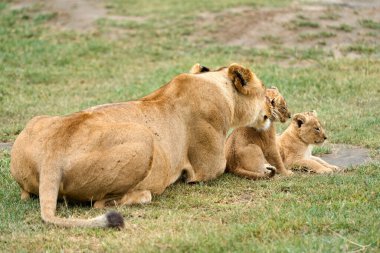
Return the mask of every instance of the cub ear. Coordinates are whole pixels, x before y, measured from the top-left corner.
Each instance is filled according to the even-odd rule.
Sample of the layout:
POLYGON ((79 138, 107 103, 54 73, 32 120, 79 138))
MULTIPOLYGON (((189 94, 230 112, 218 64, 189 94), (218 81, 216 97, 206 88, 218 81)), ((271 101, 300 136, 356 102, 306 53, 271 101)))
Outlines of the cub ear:
POLYGON ((279 89, 275 86, 271 86, 270 89, 274 89, 277 90, 279 89))
POLYGON ((254 93, 256 86, 255 88, 253 84, 250 84, 255 81, 255 75, 247 68, 235 63, 232 63, 228 68, 228 77, 232 82, 236 88, 239 92, 245 95, 248 95, 254 93))
POLYGON ((209 72, 210 70, 210 69, 206 67, 201 65, 198 63, 197 63, 190 69, 189 73, 190 71, 190 74, 197 74, 205 72, 209 72))
POLYGON ((306 119, 307 118, 303 115, 299 113, 297 115, 296 113, 293 117, 293 122, 294 120, 299 128, 305 123, 306 119))

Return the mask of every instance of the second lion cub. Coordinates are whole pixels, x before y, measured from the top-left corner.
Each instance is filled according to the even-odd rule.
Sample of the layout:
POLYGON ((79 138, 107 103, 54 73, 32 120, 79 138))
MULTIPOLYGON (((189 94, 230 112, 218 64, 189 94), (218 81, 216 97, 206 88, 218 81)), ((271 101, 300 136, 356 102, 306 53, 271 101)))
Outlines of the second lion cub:
POLYGON ((292 174, 292 171, 286 169, 283 163, 278 149, 276 143, 276 130, 273 121, 279 121, 284 123, 291 115, 287 108, 286 102, 282 95, 279 92, 277 88, 274 87, 266 90, 267 103, 266 106, 270 108, 271 114, 270 119, 272 123, 268 130, 257 129, 250 127, 243 127, 235 129, 226 141, 225 152, 227 163, 226 170, 239 176, 251 179, 255 179, 268 178, 274 176, 276 169, 278 173, 286 175, 292 174), (269 162, 274 168, 264 163, 269 162))
POLYGON ((318 119, 315 111, 298 113, 293 116, 293 119, 290 125, 278 139, 278 144, 283 161, 287 168, 305 168, 316 173, 328 173, 339 170, 341 169, 322 160, 322 159, 311 154, 313 144, 322 144, 327 138, 324 130, 318 119))

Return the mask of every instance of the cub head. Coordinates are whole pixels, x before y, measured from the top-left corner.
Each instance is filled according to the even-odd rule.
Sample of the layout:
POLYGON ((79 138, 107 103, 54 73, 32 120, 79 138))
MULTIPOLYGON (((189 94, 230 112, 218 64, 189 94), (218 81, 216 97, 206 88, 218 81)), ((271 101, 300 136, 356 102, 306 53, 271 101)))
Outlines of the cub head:
POLYGON ((292 124, 294 128, 295 128, 300 139, 304 142, 308 144, 322 144, 327 138, 324 130, 319 120, 315 111, 310 111, 312 112, 308 112, 298 113, 293 116, 292 124))
POLYGON ((282 96, 277 88, 272 86, 271 88, 267 88, 266 91, 267 103, 271 110, 271 115, 270 120, 273 121, 279 121, 282 123, 286 122, 287 119, 291 118, 291 114, 288 110, 287 104, 283 96, 282 96))

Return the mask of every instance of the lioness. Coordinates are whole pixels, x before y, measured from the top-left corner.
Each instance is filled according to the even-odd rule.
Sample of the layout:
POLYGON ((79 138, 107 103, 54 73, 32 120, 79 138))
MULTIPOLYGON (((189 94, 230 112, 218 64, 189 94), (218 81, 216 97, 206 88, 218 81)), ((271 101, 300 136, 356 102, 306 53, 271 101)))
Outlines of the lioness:
POLYGON ((289 111, 285 100, 276 87, 271 88, 266 90, 267 101, 266 106, 270 111, 270 121, 271 123, 269 129, 260 129, 253 127, 242 127, 235 129, 227 139, 225 149, 225 154, 227 161, 226 170, 239 176, 251 179, 259 179, 268 178, 274 176, 276 169, 278 173, 286 175, 292 174, 292 171, 286 169, 282 161, 281 156, 276 143, 276 131, 274 123, 276 121, 285 122, 291 115, 289 111), (267 161, 272 166, 266 166, 267 161))
POLYGON ((96 106, 67 116, 38 116, 29 121, 14 143, 11 155, 11 173, 20 186, 22 199, 27 199, 31 193, 39 195, 42 219, 46 222, 68 227, 78 226, 89 227, 121 227, 125 224, 120 214, 112 212, 90 219, 61 218, 56 216, 56 205, 58 197, 83 201, 94 201, 98 207, 113 203, 120 205, 151 202, 152 194, 160 194, 172 183, 186 173, 187 182, 203 181, 213 179, 224 172, 226 162, 223 151, 226 134, 230 127, 254 126, 265 102, 265 87, 255 74, 243 66, 233 64, 226 68, 200 75, 188 74, 181 74, 156 91, 138 100, 134 101, 96 106))
POLYGON ((322 144, 327 138, 324 130, 319 120, 315 111, 307 112, 299 113, 294 115, 291 123, 286 130, 282 133, 278 139, 278 144, 282 158, 286 167, 289 168, 305 168, 316 173, 328 173, 341 169, 338 167, 330 164, 322 160, 322 159, 311 154, 312 148, 314 144, 322 144))

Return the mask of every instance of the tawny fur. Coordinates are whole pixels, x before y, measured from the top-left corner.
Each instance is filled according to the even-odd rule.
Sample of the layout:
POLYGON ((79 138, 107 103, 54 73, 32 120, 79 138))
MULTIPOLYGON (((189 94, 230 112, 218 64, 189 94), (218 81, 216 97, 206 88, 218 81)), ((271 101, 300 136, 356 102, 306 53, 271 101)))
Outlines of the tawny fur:
POLYGON ((292 171, 286 169, 282 161, 276 142, 276 131, 274 123, 275 121, 279 121, 283 123, 290 117, 290 113, 287 108, 286 102, 282 95, 279 92, 277 88, 274 87, 266 90, 267 101, 266 106, 268 108, 271 122, 272 122, 268 130, 251 127, 243 127, 235 129, 228 138, 225 147, 225 153, 227 161, 227 171, 242 177, 253 179, 260 179, 272 177, 276 171, 281 174, 288 175, 292 174, 292 171), (267 161, 271 166, 266 165, 267 161))
POLYGON ((311 154, 312 148, 314 144, 318 145, 323 143, 327 137, 323 128, 315 112, 302 112, 294 115, 290 125, 278 139, 278 144, 282 158, 286 167, 290 169, 304 168, 316 173, 330 173, 341 169, 322 160, 322 159, 311 154))
POLYGON ((55 216, 57 198, 62 197, 83 201, 92 201, 96 207, 142 203, 149 203, 153 194, 160 194, 185 173, 188 182, 206 181, 216 177, 224 172, 226 162, 223 150, 226 134, 230 127, 254 126, 262 110, 262 106, 265 100, 265 88, 255 74, 240 65, 232 64, 227 68, 223 68, 218 71, 199 74, 182 74, 176 77, 166 85, 147 96, 135 101, 97 106, 66 116, 41 116, 33 118, 17 138, 13 146, 11 157, 11 174, 21 187, 21 199, 27 199, 30 193, 39 195, 42 219, 46 222, 68 227, 78 226, 99 227, 111 226, 110 220, 121 220, 113 213, 90 219, 66 219, 55 216))

